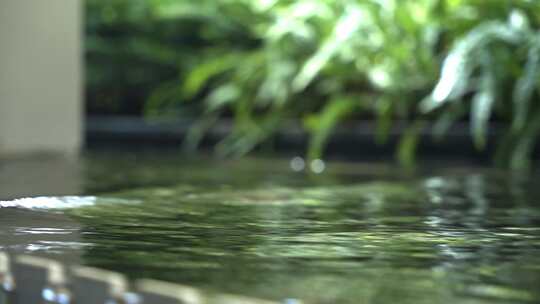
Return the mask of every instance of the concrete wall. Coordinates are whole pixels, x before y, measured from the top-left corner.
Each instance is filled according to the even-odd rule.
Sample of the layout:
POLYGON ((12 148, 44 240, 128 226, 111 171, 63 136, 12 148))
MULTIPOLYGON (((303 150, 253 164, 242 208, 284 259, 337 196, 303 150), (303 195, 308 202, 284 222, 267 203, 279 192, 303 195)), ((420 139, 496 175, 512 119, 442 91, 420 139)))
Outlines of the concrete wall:
POLYGON ((0 155, 18 155, 42 152, 58 152, 70 154, 77 153, 81 145, 82 89, 82 45, 81 41, 82 9, 80 0, 0 0, 0 155))

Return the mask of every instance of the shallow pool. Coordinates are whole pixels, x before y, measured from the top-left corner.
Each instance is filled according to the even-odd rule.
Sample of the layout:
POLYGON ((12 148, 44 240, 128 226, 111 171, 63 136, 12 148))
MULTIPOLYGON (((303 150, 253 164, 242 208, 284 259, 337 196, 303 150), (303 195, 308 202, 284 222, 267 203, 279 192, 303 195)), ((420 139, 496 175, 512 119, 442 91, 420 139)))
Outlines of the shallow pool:
POLYGON ((16 201, 4 199, 0 212, 0 249, 49 256, 66 261, 119 271, 133 278, 153 278, 182 283, 214 291, 230 292, 270 299, 298 298, 310 303, 538 303, 540 298, 540 181, 537 175, 511 174, 490 169, 441 163, 422 167, 414 173, 383 163, 329 163, 322 175, 292 171, 289 159, 247 159, 227 162, 203 158, 186 160, 173 155, 98 154, 89 156, 76 164, 77 189, 60 192, 76 196, 55 198, 45 197, 16 201))

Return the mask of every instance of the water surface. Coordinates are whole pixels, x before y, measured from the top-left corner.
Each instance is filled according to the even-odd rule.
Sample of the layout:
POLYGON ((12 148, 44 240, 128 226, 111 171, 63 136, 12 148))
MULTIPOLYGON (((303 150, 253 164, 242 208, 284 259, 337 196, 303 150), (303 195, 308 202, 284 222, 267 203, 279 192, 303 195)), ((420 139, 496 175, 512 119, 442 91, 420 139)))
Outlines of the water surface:
MULTIPOLYGON (((230 292, 270 299, 298 298, 310 303, 539 303, 540 297, 540 188, 535 176, 518 175, 480 168, 440 165, 410 173, 386 164, 330 164, 327 171, 319 175, 292 172, 286 159, 249 159, 240 161, 220 162, 207 159, 188 161, 170 157, 89 157, 83 175, 83 187, 77 208, 34 211, 17 208, 0 208, 1 247, 10 251, 42 254, 121 272, 133 278, 154 278, 197 286, 211 291, 230 292)), ((36 198, 30 202, 54 202, 49 198, 36 198)), ((73 204, 72 197, 57 199, 62 202, 73 204)))

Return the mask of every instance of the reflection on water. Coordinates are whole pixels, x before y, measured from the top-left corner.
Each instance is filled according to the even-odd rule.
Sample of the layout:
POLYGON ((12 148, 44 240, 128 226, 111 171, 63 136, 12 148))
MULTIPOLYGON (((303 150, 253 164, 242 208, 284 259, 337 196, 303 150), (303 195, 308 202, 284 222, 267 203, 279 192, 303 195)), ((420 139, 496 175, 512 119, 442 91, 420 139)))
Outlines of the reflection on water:
POLYGON ((41 255, 51 257, 73 263, 79 263, 81 251, 86 244, 81 240, 81 226, 79 222, 69 218, 65 215, 52 212, 35 211, 17 208, 0 208, 0 250, 6 250, 14 252, 23 252, 41 255))
POLYGON ((132 277, 149 277, 198 286, 207 289, 238 293, 272 299, 300 298, 313 303, 538 303, 540 299, 540 190, 534 178, 527 179, 484 170, 436 169, 423 174, 407 175, 387 166, 356 165, 328 168, 329 173, 313 177, 278 169, 289 167, 289 161, 257 161, 215 166, 210 163, 164 166, 140 162, 138 168, 115 171, 97 181, 101 169, 97 166, 87 186, 100 193, 92 205, 52 212, 0 209, 3 236, 11 235, 11 243, 2 245, 14 251, 51 250, 61 254, 81 254, 83 262, 89 265, 120 271, 132 277), (20 237, 38 238, 28 242, 20 237))

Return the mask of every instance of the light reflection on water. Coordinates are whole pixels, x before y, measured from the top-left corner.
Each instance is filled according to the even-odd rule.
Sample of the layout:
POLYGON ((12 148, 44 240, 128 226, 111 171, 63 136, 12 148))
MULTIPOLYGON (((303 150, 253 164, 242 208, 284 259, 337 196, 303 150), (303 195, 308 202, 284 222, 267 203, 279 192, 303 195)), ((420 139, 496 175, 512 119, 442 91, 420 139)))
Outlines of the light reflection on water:
MULTIPOLYGON (((15 238, 7 248, 13 251, 54 251, 56 255, 68 254, 79 255, 85 264, 119 271, 133 277, 148 277, 198 286, 202 288, 249 295, 272 299, 299 298, 315 303, 535 303, 540 302, 540 189, 533 178, 526 180, 495 172, 452 169, 396 178, 397 170, 368 166, 372 171, 331 177, 320 175, 314 180, 307 176, 276 171, 276 162, 266 165, 260 162, 250 169, 229 167, 211 168, 195 172, 177 167, 164 173, 170 180, 156 184, 152 178, 160 175, 147 168, 138 173, 122 172, 124 178, 112 176, 117 190, 102 192, 91 205, 65 210, 39 222, 34 212, 17 210, 19 220, 1 224, 5 232, 15 238), (151 177, 147 187, 133 177, 151 177)), ((107 185, 92 184, 93 189, 109 189, 107 185)), ((8 211, 0 209, 0 217, 8 211)))
POLYGON ((79 230, 74 228, 68 229, 55 228, 27 227, 19 227, 15 229, 15 233, 16 235, 25 234, 51 234, 55 235, 62 234, 70 234, 79 230))

